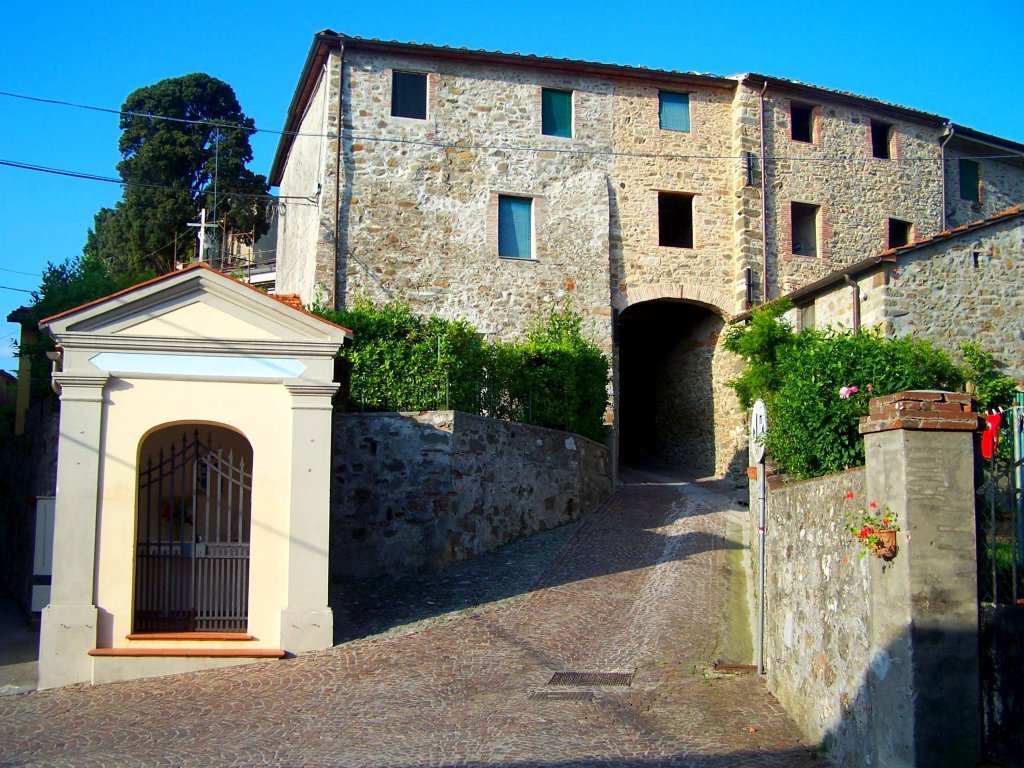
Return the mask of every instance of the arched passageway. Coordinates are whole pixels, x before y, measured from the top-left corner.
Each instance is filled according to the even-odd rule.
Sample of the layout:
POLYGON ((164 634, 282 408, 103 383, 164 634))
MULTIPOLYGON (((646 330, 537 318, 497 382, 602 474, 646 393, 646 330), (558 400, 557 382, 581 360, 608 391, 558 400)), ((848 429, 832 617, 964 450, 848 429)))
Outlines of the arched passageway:
POLYGON ((619 315, 617 342, 617 368, 619 391, 619 463, 630 466, 656 465, 669 466, 702 475, 722 474, 736 467, 736 427, 743 422, 733 394, 724 383, 736 373, 735 360, 720 347, 724 318, 707 307, 675 299, 662 299, 636 303, 619 315))
POLYGON ((178 424, 156 430, 142 440, 139 457, 133 633, 168 632, 245 632, 248 624, 248 608, 253 449, 244 436, 223 426, 178 424))

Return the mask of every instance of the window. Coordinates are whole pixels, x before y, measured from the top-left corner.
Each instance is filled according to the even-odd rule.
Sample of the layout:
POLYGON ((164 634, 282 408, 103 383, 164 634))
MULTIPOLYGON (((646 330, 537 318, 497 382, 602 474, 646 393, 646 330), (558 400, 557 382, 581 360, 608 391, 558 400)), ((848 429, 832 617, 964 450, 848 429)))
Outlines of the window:
POLYGON ((805 203, 791 202, 792 250, 794 254, 810 256, 817 256, 818 247, 818 220, 819 206, 805 203))
POLYGON ((553 90, 545 88, 541 93, 542 121, 542 133, 545 135, 572 138, 572 91, 553 90))
POLYGON ((981 199, 980 182, 980 163, 971 160, 959 159, 959 178, 960 198, 975 203, 980 203, 981 199))
POLYGON ((426 119, 427 99, 427 75, 423 73, 405 72, 395 70, 392 74, 391 116, 419 119, 426 119))
POLYGON ((791 102, 790 108, 791 114, 791 136, 792 140, 808 143, 813 143, 813 123, 814 107, 811 105, 791 102))
POLYGON ((894 248, 901 247, 912 243, 912 224, 906 221, 890 218, 888 221, 888 248, 894 248))
POLYGON ((659 245, 668 247, 693 248, 693 195, 689 194, 666 192, 658 192, 658 211, 659 245))
POLYGON ((815 304, 812 303, 800 308, 800 326, 801 330, 806 329, 811 329, 815 327, 816 320, 815 315, 815 304))
POLYGON ((892 159, 892 146, 893 125, 872 119, 870 122, 872 153, 873 157, 880 159, 892 159))
POLYGON ((660 91, 659 96, 659 127, 663 130, 686 132, 690 130, 689 94, 660 91))
POLYGON ((498 257, 526 259, 532 258, 532 198, 498 195, 498 257))

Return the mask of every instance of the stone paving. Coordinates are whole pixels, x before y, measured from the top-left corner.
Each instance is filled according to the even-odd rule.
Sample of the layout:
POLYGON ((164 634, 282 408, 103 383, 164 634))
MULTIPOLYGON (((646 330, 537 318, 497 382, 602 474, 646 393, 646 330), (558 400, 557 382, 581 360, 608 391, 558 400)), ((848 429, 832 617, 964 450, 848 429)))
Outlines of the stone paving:
MULTIPOLYGON (((542 768, 606 766, 722 768, 736 766, 826 766, 828 761, 799 742, 794 726, 755 675, 721 676, 712 672, 722 637, 724 530, 730 499, 698 485, 660 482, 652 476, 633 475, 607 507, 571 528, 550 532, 439 576, 383 584, 373 596, 338 612, 338 620, 360 619, 365 631, 385 630, 298 659, 155 679, 0 697, 0 766, 330 766, 416 768, 435 766, 542 768), (633 672, 630 686, 562 687, 547 684, 555 671, 633 672)), ((340 636, 357 636, 361 631, 350 624, 340 636)))

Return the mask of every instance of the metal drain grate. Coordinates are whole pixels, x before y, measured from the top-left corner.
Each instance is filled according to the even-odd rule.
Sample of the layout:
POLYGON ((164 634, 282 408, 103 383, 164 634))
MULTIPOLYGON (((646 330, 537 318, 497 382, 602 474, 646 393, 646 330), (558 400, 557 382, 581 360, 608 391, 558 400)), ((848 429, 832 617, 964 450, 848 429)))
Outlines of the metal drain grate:
POLYGON ((595 694, 591 691, 576 691, 566 690, 554 691, 540 690, 530 692, 528 696, 528 700, 551 700, 574 701, 592 701, 595 694))
POLYGON ((590 672, 569 671, 565 672, 556 672, 548 683, 549 686, 567 686, 582 687, 605 686, 630 686, 633 678, 633 673, 625 672, 590 672))

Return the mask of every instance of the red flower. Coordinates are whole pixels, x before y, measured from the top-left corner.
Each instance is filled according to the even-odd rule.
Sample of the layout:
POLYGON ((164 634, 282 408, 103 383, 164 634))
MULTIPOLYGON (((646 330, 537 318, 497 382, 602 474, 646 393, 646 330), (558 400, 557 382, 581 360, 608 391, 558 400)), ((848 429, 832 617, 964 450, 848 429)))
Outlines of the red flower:
POLYGON ((850 491, 848 491, 844 497, 848 500, 852 500, 855 496, 854 492, 850 491))
POLYGON ((890 519, 889 517, 885 517, 882 521, 883 526, 888 527, 890 524, 890 519))
POLYGON ((877 502, 872 501, 871 503, 870 501, 869 507, 873 510, 877 510, 878 506, 877 502))
POLYGON ((867 538, 875 533, 874 529, 870 526, 863 526, 860 532, 860 538, 863 540, 867 538))

